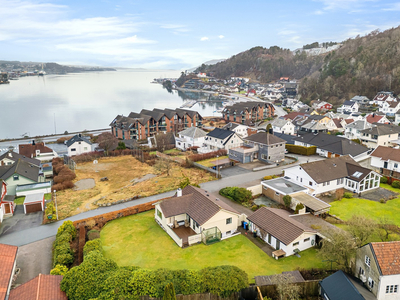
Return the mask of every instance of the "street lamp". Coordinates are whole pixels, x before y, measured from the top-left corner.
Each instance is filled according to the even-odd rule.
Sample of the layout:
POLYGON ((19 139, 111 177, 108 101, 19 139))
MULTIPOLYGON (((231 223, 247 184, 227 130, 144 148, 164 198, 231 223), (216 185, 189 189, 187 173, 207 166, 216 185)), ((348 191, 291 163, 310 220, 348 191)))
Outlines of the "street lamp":
POLYGON ((58 210, 57 205, 56 194, 56 190, 52 191, 54 192, 54 197, 56 212, 56 217, 58 221, 58 210))
POLYGON ((216 165, 217 171, 217 176, 216 174, 218 180, 219 178, 219 167, 218 160, 219 156, 217 154, 216 158, 217 156, 217 167, 216 165))

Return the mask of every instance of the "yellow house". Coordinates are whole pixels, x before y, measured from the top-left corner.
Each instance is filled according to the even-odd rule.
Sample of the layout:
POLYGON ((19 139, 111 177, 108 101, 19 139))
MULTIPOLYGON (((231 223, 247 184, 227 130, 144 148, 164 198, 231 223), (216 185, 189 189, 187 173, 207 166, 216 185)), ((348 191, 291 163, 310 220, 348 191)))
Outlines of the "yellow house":
POLYGON ((237 229, 241 222, 245 217, 224 202, 208 192, 202 189, 191 186, 187 186, 183 190, 178 189, 176 195, 170 198, 165 199, 159 202, 155 203, 155 220, 170 236, 181 248, 202 242, 208 244, 228 238, 238 234, 237 229))

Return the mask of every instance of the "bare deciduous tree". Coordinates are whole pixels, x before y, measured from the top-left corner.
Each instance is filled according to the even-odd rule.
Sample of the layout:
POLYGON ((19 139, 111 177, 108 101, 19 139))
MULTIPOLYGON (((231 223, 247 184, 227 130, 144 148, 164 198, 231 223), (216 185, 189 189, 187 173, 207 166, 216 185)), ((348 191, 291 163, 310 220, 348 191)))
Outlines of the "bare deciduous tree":
POLYGON ((361 215, 355 215, 348 221, 347 222, 348 227, 347 229, 353 237, 355 240, 356 244, 358 247, 362 246, 368 241, 369 237, 375 233, 377 229, 377 223, 373 220, 365 217, 361 215))
POLYGON ((155 169, 163 173, 167 173, 167 176, 170 176, 170 172, 173 166, 173 162, 170 160, 163 158, 159 158, 154 166, 155 169))
POLYGON ((276 287, 277 293, 280 300, 288 299, 291 300, 295 300, 300 299, 300 286, 296 285, 294 282, 295 282, 295 278, 290 274, 277 274, 273 276, 271 280, 276 287))
POLYGON ((103 149, 104 149, 106 155, 108 155, 108 152, 114 148, 116 148, 118 144, 118 139, 113 136, 110 132, 103 132, 98 136, 98 140, 99 146, 103 149))

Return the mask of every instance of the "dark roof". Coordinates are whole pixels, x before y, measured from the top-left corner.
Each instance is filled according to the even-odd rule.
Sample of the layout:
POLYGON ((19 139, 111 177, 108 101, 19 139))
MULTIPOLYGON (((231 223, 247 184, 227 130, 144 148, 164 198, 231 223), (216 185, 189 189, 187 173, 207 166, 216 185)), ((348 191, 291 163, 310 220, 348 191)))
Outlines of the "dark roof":
POLYGON ((22 155, 13 151, 9 151, 0 156, 0 160, 2 160, 5 158, 12 160, 15 162, 16 162, 20 159, 34 165, 39 166, 40 166, 40 160, 28 157, 24 155, 22 155))
POLYGON ((374 126, 370 128, 359 131, 362 133, 370 134, 373 135, 377 135, 379 136, 400 133, 400 126, 396 126, 388 124, 374 124, 374 126))
POLYGON ((69 300, 64 291, 63 293, 60 288, 60 283, 63 277, 59 275, 49 275, 39 274, 38 276, 31 280, 21 285, 14 289, 10 293, 9 300, 65 300, 69 300))
POLYGON ((296 136, 289 135, 282 133, 273 132, 274 136, 278 137, 286 141, 286 144, 294 144, 293 138, 296 136))
MULTIPOLYGON (((0 296, 0 300, 5 300, 6 296, 9 286, 10 280, 13 275, 14 263, 16 259, 18 247, 4 244, 0 244, 0 296)), ((24 298, 19 298, 22 299, 24 298)))
POLYGON ((395 161, 400 162, 400 149, 391 148, 389 147, 379 146, 369 155, 372 156, 377 157, 385 161, 390 160, 388 159, 395 161))
POLYGON ((80 142, 78 141, 84 142, 90 145, 91 145, 91 142, 87 139, 83 137, 80 135, 76 135, 74 136, 66 142, 67 147, 69 147, 76 142, 80 142))
POLYGON ((373 250, 378 266, 382 275, 395 275, 400 274, 400 241, 395 241, 391 242, 380 242, 370 243, 371 250, 373 250))
MULTIPOLYGON (((288 279, 286 283, 296 283, 305 282, 304 278, 303 277, 300 272, 300 271, 297 270, 295 271, 282 272, 282 275, 286 277, 288 279)), ((255 281, 257 286, 274 285, 276 284, 276 281, 273 279, 278 276, 275 273, 274 275, 266 276, 255 276, 255 281)))
POLYGON ((215 129, 207 134, 208 137, 216 138, 219 139, 224 140, 229 137, 235 134, 235 132, 230 130, 225 129, 215 128, 215 129))
POLYGON ((227 124, 221 129, 230 130, 232 130, 239 126, 240 124, 235 123, 231 122, 227 124))
POLYGON ((18 174, 24 177, 36 182, 38 181, 39 173, 40 168, 38 166, 32 165, 28 163, 25 161, 19 159, 17 162, 10 166, 4 166, 0 167, 0 178, 5 180, 7 179, 14 174, 18 174))
POLYGON ((293 140, 309 144, 316 146, 321 149, 337 154, 342 155, 350 155, 354 157, 368 151, 368 148, 355 142, 348 139, 337 136, 324 133, 318 133, 316 134, 312 133, 308 133, 298 137, 294 137, 293 140))
POLYGON ((19 147, 19 154, 23 155, 27 157, 36 157, 36 150, 39 150, 41 154, 42 153, 53 153, 53 150, 50 148, 44 145, 43 141, 42 143, 28 144, 20 144, 19 147))
POLYGON ((355 105, 353 104, 357 103, 350 100, 345 100, 347 101, 344 101, 343 105, 350 106, 355 105))
POLYGON ((269 145, 281 143, 286 143, 286 140, 285 140, 274 135, 263 131, 262 131, 243 139, 245 140, 261 144, 265 145, 269 145))
POLYGON ((367 175, 372 171, 369 169, 361 166, 349 156, 348 155, 344 156, 302 164, 300 166, 309 176, 318 183, 321 183, 347 177, 351 179, 356 181, 360 181, 367 175), (361 173, 359 177, 353 176, 356 171, 361 173))
POLYGON ((248 220, 255 224, 257 226, 273 236, 279 240, 286 245, 288 245, 298 238, 301 235, 305 232, 317 233, 316 231, 304 225, 290 217, 290 213, 286 210, 271 208, 262 207, 256 211, 248 217, 248 220))
POLYGON ((343 271, 340 270, 332 275, 320 281, 320 285, 324 292, 328 296, 330 300, 364 300, 364 298, 350 281, 347 277, 343 271))
POLYGON ((159 204, 163 214, 166 218, 185 213, 195 220, 199 225, 203 225, 205 223, 222 209, 236 214, 240 214, 224 202, 202 189, 191 186, 187 186, 182 191, 182 196, 179 197, 175 196, 164 200, 159 204))

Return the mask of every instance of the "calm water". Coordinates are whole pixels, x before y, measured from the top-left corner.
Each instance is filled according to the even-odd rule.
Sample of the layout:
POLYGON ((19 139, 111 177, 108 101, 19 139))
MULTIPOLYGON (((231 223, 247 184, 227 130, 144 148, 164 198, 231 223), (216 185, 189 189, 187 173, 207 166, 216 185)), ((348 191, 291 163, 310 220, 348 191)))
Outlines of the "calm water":
MULTIPOLYGON (((0 85, 0 138, 16 138, 26 135, 32 136, 76 131, 106 128, 116 115, 120 114, 127 115, 132 111, 138 112, 142 109, 165 108, 173 109, 181 106, 185 99, 199 97, 198 94, 169 93, 158 84, 149 83, 155 78, 166 77, 179 77, 180 71, 130 70, 119 70, 115 72, 107 72, 85 73, 62 75, 49 75, 42 77, 29 77, 21 78, 6 85, 0 85)), ((197 104, 190 109, 196 110, 203 116, 211 116, 216 109, 221 106, 221 101, 203 104, 197 104)))

